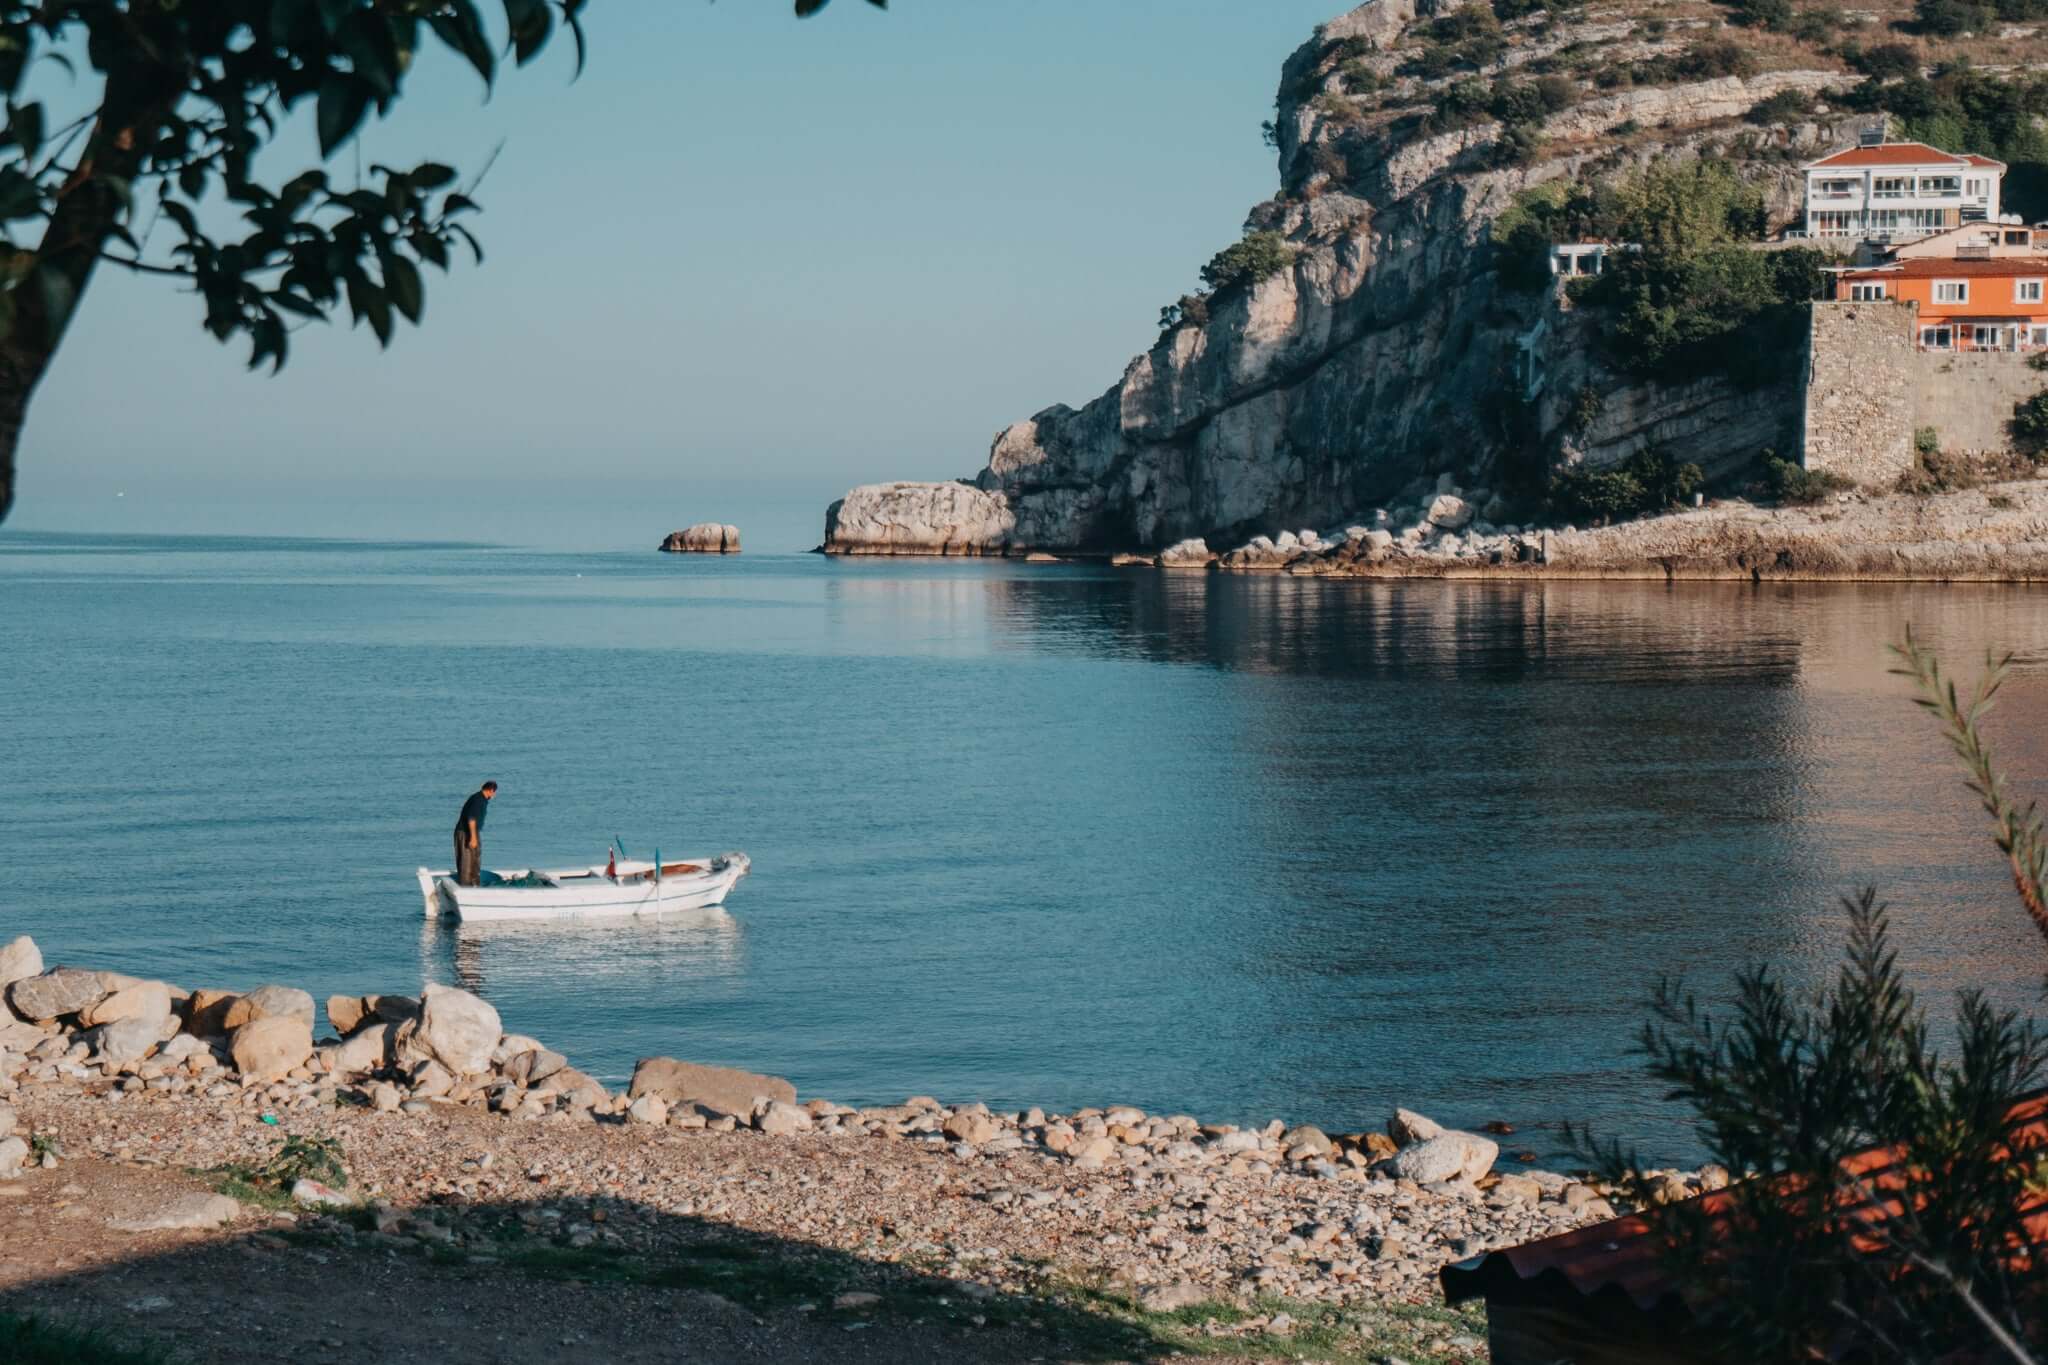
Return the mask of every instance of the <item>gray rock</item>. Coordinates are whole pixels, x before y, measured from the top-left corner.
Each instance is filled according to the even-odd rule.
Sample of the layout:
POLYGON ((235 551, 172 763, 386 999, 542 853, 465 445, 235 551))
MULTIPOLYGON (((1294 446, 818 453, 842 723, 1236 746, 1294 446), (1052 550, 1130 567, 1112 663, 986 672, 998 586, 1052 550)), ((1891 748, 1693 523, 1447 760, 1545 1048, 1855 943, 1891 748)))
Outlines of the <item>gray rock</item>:
POLYGON ((19 935, 0 949, 0 995, 5 995, 7 987, 16 981, 41 974, 44 969, 42 956, 34 940, 27 935, 19 935))
POLYGON ((1259 1151, 1263 1145, 1261 1134, 1251 1130, 1239 1130, 1221 1135, 1210 1142, 1207 1148, 1213 1153, 1230 1154, 1259 1151))
POLYGON ((222 1022, 225 1029, 232 1032, 249 1023, 270 1018, 295 1018, 301 1020, 310 1034, 315 1022, 315 1004, 310 994, 304 990, 280 985, 265 985, 241 996, 228 1007, 222 1022))
POLYGON ((1212 1296, 1207 1291, 1192 1282, 1182 1280, 1148 1290, 1139 1297, 1140 1306, 1147 1311, 1157 1313, 1170 1313, 1205 1302, 1212 1296))
POLYGON ((1204 540, 1197 538, 1183 539, 1161 551, 1157 560, 1161 567, 1177 568, 1190 567, 1204 567, 1215 557, 1204 540))
POLYGON ((169 988, 163 982, 142 982, 114 990, 80 1013, 80 1023, 89 1027, 131 1020, 145 1021, 153 1028, 170 1017, 172 1004, 169 988))
POLYGON ((401 1104, 401 1094, 397 1087, 389 1082, 379 1081, 371 1087, 369 1093, 371 1104, 374 1111, 386 1113, 399 1111, 401 1104))
POLYGON ((659 548, 664 552, 733 554, 740 553, 740 534, 737 527, 729 524, 699 523, 686 529, 671 532, 659 548))
POLYGON ((481 1074, 491 1070, 491 1058, 503 1032, 499 1013, 488 1002, 464 990, 438 985, 429 985, 424 989, 418 1019, 405 1027, 411 1030, 409 1039, 401 1037, 401 1044, 420 1050, 456 1075, 481 1074))
POLYGON ((1396 1178, 1412 1180, 1423 1185, 1450 1180, 1476 1181, 1488 1173, 1498 1155, 1498 1145, 1487 1138, 1453 1130, 1404 1148, 1390 1159, 1390 1170, 1396 1178))
POLYGON ((857 487, 827 509, 823 549, 828 553, 864 555, 998 555, 1008 547, 1018 524, 1006 497, 963 482, 935 483, 898 482, 857 487))
POLYGON ((159 1208, 130 1218, 110 1220, 108 1226, 116 1231, 137 1232, 176 1230, 209 1229, 234 1221, 242 1209, 236 1201, 223 1195, 196 1192, 182 1196, 159 1208))
POLYGON ((12 1136, 17 1132, 18 1118, 16 1110, 7 1104, 0 1104, 0 1141, 12 1136))
POLYGON ((657 1094, 644 1094, 630 1103, 626 1113, 628 1124, 658 1126, 665 1123, 668 1117, 668 1106, 657 1094))
POLYGON ((326 1012, 331 1027, 338 1036, 345 1038, 355 1032, 372 1013, 364 997, 336 995, 329 997, 326 1003, 326 1012))
POLYGON ((125 1065, 141 1060, 158 1042, 160 1021, 143 1018, 123 1018, 99 1028, 96 1037, 96 1054, 99 1060, 117 1065, 125 1065))
POLYGON ((330 1070, 343 1077, 355 1076, 379 1069, 392 1063, 396 1058, 395 1038, 399 1025, 377 1022, 350 1035, 338 1046, 325 1051, 330 1070))
POLYGON ((15 1013, 23 1019, 38 1022, 80 1013, 99 1001, 108 993, 98 973, 68 968, 59 968, 39 974, 15 980, 7 988, 8 1000, 15 1013))
POLYGON ((671 1107, 694 1101, 726 1114, 747 1115, 754 1113, 757 1097, 794 1105, 797 1097, 794 1086, 783 1078, 712 1066, 703 1066, 661 1057, 642 1058, 635 1067, 628 1093, 634 1099, 646 1094, 657 1094, 671 1107))
POLYGON ((1398 1145, 1405 1146, 1426 1141, 1442 1135, 1446 1130, 1439 1124, 1423 1115, 1400 1107, 1387 1125, 1387 1132, 1398 1145))
POLYGON ((1285 1132, 1279 1144, 1292 1156, 1297 1149, 1305 1149, 1304 1155, 1309 1156, 1327 1155, 1333 1148, 1333 1143, 1320 1129, 1310 1125, 1304 1125, 1285 1132))
POLYGON ((314 1208, 328 1208, 347 1207, 355 1203, 348 1195, 322 1183, 302 1177, 291 1186, 290 1194, 293 1201, 302 1206, 314 1208))
POLYGON ((809 1131, 813 1126, 813 1120, 807 1112, 793 1104, 777 1100, 768 1102, 754 1118, 754 1126, 764 1134, 782 1136, 809 1131))

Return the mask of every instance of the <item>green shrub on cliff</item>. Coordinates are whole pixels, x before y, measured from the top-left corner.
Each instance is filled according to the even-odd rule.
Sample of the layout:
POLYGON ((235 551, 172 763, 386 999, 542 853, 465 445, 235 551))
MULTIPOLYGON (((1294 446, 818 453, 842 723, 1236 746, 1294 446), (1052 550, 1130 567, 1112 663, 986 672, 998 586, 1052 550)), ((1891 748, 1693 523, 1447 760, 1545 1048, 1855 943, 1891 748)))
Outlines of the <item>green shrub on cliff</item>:
POLYGON ((1590 299, 1613 307, 1614 319, 1609 338, 1616 363, 1633 372, 1675 383, 1721 374, 1748 388, 1786 378, 1786 356, 1794 354, 1805 325, 1806 305, 1819 294, 1821 253, 1803 249, 1765 253, 1724 245, 1694 252, 1650 251, 1624 258, 1601 279, 1590 299))
POLYGON ((1215 292, 1241 287, 1248 288, 1291 267, 1299 251, 1277 231, 1261 230, 1250 233, 1240 241, 1218 253, 1201 271, 1201 279, 1215 292))
POLYGON ((2048 462, 2048 391, 2035 395, 2015 405, 2010 430, 2015 446, 2037 464, 2048 462))
POLYGON ((1763 463, 1762 492, 1780 504, 1807 505, 1818 503, 1853 488, 1854 482, 1832 470, 1810 470, 1796 463, 1770 456, 1767 451, 1763 463))
MULTIPOLYGON (((2034 1025, 1966 990, 1958 998, 1953 1051, 1939 1052, 1891 943, 1885 910, 1869 889, 1846 902, 1848 949, 1833 986, 1817 1000, 1798 993, 1768 966, 1752 966, 1737 975, 1733 1010, 1717 1018, 1675 981, 1659 982, 1638 1045, 1652 1077, 1693 1111, 1696 1131, 1716 1161, 1739 1178, 1717 1199, 1655 1207, 1654 1182, 1633 1154, 1575 1131, 1574 1143, 1649 1211, 1688 1313, 1684 1338, 1703 1360, 1942 1362, 1947 1365, 2029 1362, 2048 1322, 2048 1266, 2023 1215, 2037 1200, 2047 1146, 2017 1107, 2048 1075, 2048 1051, 2034 1025), (1875 1149, 1888 1158, 1881 1167, 1847 1162, 1875 1149)), ((1966 769, 1969 787, 1989 814, 2004 870, 2034 928, 2048 937, 2048 860, 2038 811, 2011 798, 1982 735, 1981 723, 2006 673, 2006 663, 1992 664, 1974 694, 1961 694, 1909 632, 1897 653, 1966 769)))
POLYGON ((1637 452, 1618 465, 1596 468, 1579 463, 1553 473, 1547 491, 1554 517, 1568 521, 1601 524, 1665 510, 1689 499, 1705 482, 1702 472, 1696 464, 1675 462, 1662 450, 1650 448, 1637 452))

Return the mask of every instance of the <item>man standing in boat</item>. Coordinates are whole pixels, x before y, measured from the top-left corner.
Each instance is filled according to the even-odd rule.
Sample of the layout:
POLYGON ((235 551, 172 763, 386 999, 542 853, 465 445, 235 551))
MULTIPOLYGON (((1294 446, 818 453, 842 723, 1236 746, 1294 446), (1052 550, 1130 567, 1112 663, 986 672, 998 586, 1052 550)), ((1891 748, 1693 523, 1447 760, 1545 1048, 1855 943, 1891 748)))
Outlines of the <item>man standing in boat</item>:
POLYGON ((481 830, 487 814, 488 804, 495 794, 498 784, 494 781, 487 781, 464 802, 454 833, 456 883, 467 888, 480 885, 481 849, 481 830))

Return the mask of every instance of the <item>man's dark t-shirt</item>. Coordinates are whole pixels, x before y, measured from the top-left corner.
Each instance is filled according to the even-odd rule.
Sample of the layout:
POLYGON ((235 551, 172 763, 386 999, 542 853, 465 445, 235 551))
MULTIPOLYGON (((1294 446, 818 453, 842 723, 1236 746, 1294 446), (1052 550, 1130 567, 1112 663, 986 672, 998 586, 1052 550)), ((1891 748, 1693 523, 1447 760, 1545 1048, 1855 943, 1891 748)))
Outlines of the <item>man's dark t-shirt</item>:
POLYGON ((462 808, 456 827, 458 833, 467 834, 469 822, 475 820, 480 837, 487 813, 489 800, 480 789, 469 797, 462 808))

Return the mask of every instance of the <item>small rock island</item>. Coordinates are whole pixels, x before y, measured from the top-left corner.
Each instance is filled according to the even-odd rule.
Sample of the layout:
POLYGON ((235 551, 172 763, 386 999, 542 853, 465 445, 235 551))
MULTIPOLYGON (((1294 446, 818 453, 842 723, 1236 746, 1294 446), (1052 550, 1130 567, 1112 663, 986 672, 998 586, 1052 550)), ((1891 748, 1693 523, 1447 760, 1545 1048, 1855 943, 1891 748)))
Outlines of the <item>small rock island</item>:
POLYGON ((658 548, 662 551, 672 553, 736 554, 741 552, 740 530, 735 525, 706 522, 671 532, 658 548))

